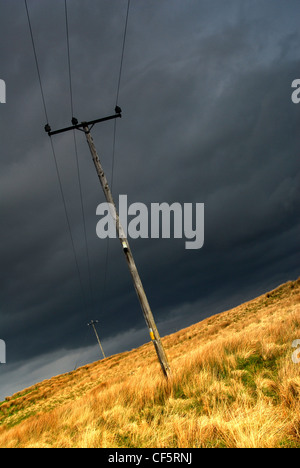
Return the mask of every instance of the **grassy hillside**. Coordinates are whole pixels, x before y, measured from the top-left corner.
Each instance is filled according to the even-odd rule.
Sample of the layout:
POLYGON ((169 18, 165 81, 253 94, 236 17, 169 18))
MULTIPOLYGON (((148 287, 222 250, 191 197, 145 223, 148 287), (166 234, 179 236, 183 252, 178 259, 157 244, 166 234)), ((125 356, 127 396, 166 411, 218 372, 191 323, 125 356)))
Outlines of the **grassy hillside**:
POLYGON ((300 337, 300 279, 281 286, 271 292, 231 310, 215 316, 163 339, 173 372, 173 379, 167 383, 161 373, 152 344, 148 343, 138 349, 88 365, 68 374, 58 376, 16 394, 0 404, 0 447, 163 447, 300 447, 300 365, 292 362, 292 342, 300 337))

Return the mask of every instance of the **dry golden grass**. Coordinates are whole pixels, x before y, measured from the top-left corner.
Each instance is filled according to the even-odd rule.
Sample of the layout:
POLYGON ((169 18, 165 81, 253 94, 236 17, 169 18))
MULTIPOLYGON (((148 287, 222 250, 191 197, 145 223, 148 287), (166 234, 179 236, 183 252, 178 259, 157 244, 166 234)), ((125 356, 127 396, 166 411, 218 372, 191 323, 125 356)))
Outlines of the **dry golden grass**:
POLYGON ((208 447, 253 448, 300 447, 300 365, 292 362, 292 342, 300 337, 300 279, 281 286, 273 291, 234 309, 207 319, 195 325, 163 339, 173 372, 172 378, 168 383, 161 374, 152 343, 147 344, 136 350, 111 357, 99 362, 88 365, 68 374, 55 377, 6 399, 0 406, 0 447, 11 448, 20 447, 58 448, 151 447, 162 448, 208 447))

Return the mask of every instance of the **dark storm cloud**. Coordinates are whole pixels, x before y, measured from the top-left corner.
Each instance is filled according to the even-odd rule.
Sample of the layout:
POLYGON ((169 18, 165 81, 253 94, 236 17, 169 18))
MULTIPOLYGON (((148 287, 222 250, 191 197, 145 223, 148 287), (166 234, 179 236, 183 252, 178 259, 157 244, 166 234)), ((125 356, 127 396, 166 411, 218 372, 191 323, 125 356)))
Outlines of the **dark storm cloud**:
MULTIPOLYGON (((130 242, 161 333, 167 334, 249 299, 282 282, 298 276, 299 198, 299 108, 291 102, 291 83, 299 74, 298 2, 260 1, 197 1, 132 1, 125 53, 119 103, 123 109, 123 118, 118 124, 114 178, 114 194, 128 194, 128 202, 205 202, 205 246, 199 251, 184 250, 184 240, 139 240, 130 242)), ((0 398, 35 381, 69 370, 81 355, 81 364, 98 358, 93 336, 85 331, 87 320, 98 317, 107 355, 140 345, 148 339, 139 305, 117 240, 109 243, 109 266, 105 288, 106 242, 96 238, 96 206, 104 200, 83 135, 76 134, 91 262, 94 302, 90 303, 83 229, 72 133, 53 139, 84 288, 82 297, 48 136, 44 132, 45 119, 24 6, 22 0, 0 1, 1 68, 0 77, 7 83, 7 104, 0 106, 0 143, 1 289, 0 338, 6 340, 8 364, 0 368, 0 398)), ((114 111, 127 1, 75 1, 70 2, 69 23, 75 113, 79 120, 101 117, 114 111)), ((71 119, 63 1, 28 1, 50 123, 53 129, 68 125, 71 119)), ((106 123, 93 128, 94 138, 109 178, 111 174, 113 124, 106 123)))

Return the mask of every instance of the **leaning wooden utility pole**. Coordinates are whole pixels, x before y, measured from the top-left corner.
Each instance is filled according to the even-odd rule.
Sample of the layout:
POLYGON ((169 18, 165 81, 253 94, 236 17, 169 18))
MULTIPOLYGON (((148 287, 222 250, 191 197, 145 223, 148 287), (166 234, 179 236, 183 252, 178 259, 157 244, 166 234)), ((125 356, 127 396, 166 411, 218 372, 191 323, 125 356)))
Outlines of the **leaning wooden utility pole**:
POLYGON ((72 125, 74 126, 52 132, 49 123, 44 127, 49 136, 75 129, 84 131, 86 138, 101 185, 106 199, 111 209, 111 213, 114 219, 117 232, 133 281, 136 292, 139 299, 145 320, 149 330, 150 337, 154 345, 163 372, 166 378, 171 376, 171 371, 165 351, 148 301, 144 288, 137 269, 127 237, 125 235, 108 182, 103 169, 91 134, 92 127, 97 123, 121 117, 121 109, 116 107, 114 116, 110 116, 105 118, 79 124, 76 118, 72 118, 72 125))
POLYGON ((98 323, 98 320, 94 321, 93 319, 89 324, 88 322, 88 326, 92 326, 96 336, 100 349, 103 355, 104 360, 106 357, 102 346, 96 329, 95 324, 98 323))

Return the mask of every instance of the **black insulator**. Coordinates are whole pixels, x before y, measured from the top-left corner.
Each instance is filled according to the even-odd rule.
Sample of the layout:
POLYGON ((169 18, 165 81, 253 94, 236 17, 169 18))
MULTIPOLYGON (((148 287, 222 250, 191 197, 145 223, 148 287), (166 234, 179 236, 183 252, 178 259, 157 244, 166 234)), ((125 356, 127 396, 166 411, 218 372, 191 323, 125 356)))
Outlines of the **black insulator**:
POLYGON ((115 111, 117 114, 121 114, 122 111, 120 107, 118 106, 115 107, 115 111))
POLYGON ((44 130, 48 133, 51 132, 51 128, 49 124, 47 123, 44 128, 46 129, 44 130))
POLYGON ((74 116, 72 119, 72 123, 74 126, 78 125, 78 121, 74 116))

